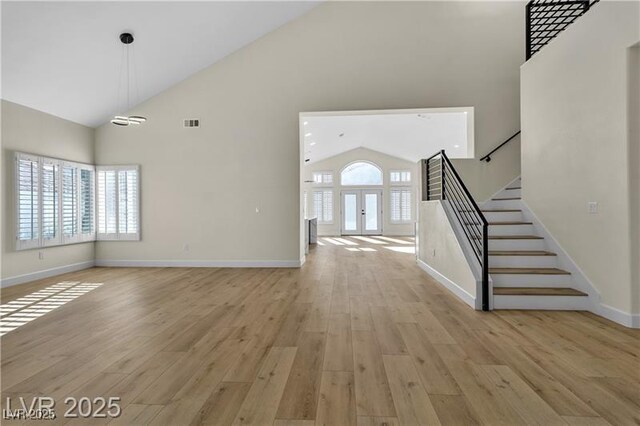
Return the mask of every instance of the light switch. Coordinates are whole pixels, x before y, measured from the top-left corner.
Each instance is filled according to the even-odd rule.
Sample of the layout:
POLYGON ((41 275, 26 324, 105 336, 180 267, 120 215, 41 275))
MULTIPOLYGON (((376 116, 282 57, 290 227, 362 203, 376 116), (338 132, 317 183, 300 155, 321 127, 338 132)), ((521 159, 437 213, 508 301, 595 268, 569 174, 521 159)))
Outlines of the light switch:
POLYGON ((591 201, 593 202, 588 202, 588 213, 591 214, 597 214, 598 212, 598 202, 597 202, 591 201))

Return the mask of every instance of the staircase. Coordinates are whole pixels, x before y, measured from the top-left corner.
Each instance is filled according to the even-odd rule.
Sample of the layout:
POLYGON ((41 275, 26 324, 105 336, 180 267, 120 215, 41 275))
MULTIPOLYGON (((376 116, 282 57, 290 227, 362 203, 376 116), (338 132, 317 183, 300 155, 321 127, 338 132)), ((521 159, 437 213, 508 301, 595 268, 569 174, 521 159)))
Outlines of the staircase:
POLYGON ((533 222, 525 218, 531 217, 521 199, 521 182, 519 178, 483 205, 481 210, 489 223, 488 243, 489 271, 493 284, 493 309, 543 309, 588 310, 588 295, 576 288, 571 273, 558 267, 558 255, 549 250, 545 238, 537 233, 533 222))

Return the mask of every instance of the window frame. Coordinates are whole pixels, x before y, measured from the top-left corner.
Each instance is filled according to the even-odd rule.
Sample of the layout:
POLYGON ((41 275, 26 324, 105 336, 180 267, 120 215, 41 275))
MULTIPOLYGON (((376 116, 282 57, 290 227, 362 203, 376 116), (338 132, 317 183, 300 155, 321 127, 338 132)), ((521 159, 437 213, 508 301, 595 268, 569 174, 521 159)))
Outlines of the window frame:
POLYGON ((384 169, 377 164, 371 161, 365 160, 355 160, 345 165, 340 171, 340 186, 344 187, 359 188, 357 187, 368 188, 372 188, 385 186, 384 185, 385 180, 384 177, 385 176, 384 169), (344 183, 344 174, 346 170, 350 167, 360 163, 367 164, 375 168, 379 171, 380 175, 380 183, 344 183))
POLYGON ((395 224, 408 224, 414 222, 413 203, 413 188, 409 186, 396 186, 389 189, 389 219, 390 223, 395 224), (403 208, 402 197, 402 193, 405 191, 409 193, 409 204, 408 208, 409 214, 409 219, 403 219, 402 216, 403 208), (400 217, 397 221, 393 217, 393 193, 399 193, 400 200, 399 201, 399 211, 400 217))
POLYGON ((333 186, 334 182, 334 175, 333 171, 329 170, 325 170, 321 171, 313 171, 312 173, 312 177, 313 185, 318 187, 325 186, 333 186), (320 182, 316 181, 316 175, 318 175, 322 178, 320 182), (331 181, 327 182, 325 179, 326 175, 330 176, 331 181))
POLYGON ((96 166, 95 181, 95 217, 96 241, 141 241, 141 224, 140 220, 141 214, 141 190, 140 165, 102 165, 96 166), (131 171, 136 171, 136 217, 137 233, 120 233, 120 207, 119 198, 120 194, 119 185, 119 171, 131 171), (115 228, 116 232, 112 233, 99 233, 99 199, 100 195, 98 183, 99 171, 115 171, 115 228))
POLYGON ((402 170, 400 169, 389 170, 389 179, 390 185, 396 186, 398 185, 403 186, 410 185, 412 182, 412 174, 411 170, 405 169, 402 170), (409 180, 401 180, 403 172, 404 173, 408 173, 409 180), (394 173, 398 173, 400 178, 400 180, 393 180, 393 175, 394 173))
MULTIPOLYGON (((83 243, 97 240, 94 232, 81 236, 80 218, 80 170, 91 170, 95 185, 96 167, 90 164, 66 160, 53 157, 19 152, 14 152, 14 180, 13 184, 15 209, 14 227, 15 237, 15 250, 19 251, 83 243), (38 230, 37 237, 29 240, 20 240, 20 177, 19 160, 36 161, 38 180, 37 184, 38 196, 37 206, 38 224, 38 230), (43 230, 44 216, 43 218, 44 205, 43 188, 44 164, 53 164, 58 166, 58 175, 54 178, 58 193, 56 210, 57 214, 56 222, 57 226, 57 233, 55 237, 50 239, 45 239, 43 230), (63 167, 72 167, 76 170, 74 177, 78 190, 76 196, 76 213, 78 217, 78 233, 68 237, 64 236, 63 225, 63 167)), ((94 202, 93 230, 95 231, 95 195, 94 202)), ((91 190, 95 193, 95 187, 91 190)))

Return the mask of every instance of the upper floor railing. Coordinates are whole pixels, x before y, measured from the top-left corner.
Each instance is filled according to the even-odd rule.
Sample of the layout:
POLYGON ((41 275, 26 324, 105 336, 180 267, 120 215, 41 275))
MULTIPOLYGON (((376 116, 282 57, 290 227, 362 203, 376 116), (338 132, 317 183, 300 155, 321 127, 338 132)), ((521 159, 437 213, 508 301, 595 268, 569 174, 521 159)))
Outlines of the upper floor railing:
POLYGON ((489 310, 488 222, 444 151, 442 150, 421 162, 423 187, 422 200, 441 200, 450 207, 471 248, 481 267, 482 273, 482 310, 489 310))
POLYGON ((526 6, 526 60, 530 58, 578 18, 589 10, 591 6, 600 0, 530 0, 526 6))

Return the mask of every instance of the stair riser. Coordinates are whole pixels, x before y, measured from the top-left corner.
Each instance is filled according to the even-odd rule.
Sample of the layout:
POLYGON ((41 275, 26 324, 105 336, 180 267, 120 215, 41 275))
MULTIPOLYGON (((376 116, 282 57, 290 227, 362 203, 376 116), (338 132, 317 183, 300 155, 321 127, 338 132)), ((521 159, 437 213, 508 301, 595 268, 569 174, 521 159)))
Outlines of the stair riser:
POLYGON ((490 256, 489 261, 490 267, 512 267, 529 268, 527 267, 545 268, 558 267, 556 256, 490 256))
POLYGON ((489 225, 489 235, 536 235, 534 227, 531 225, 489 225))
POLYGON ((519 209, 521 206, 520 200, 491 200, 485 204, 483 208, 492 209, 519 209))
POLYGON ((493 281, 494 287, 572 287, 572 280, 571 275, 553 275, 531 274, 490 274, 493 281))
POLYGON ((523 216, 521 212, 483 212, 484 215, 488 222, 509 221, 523 221, 523 216))
POLYGON ((511 296, 497 295, 493 297, 493 309, 525 309, 548 310, 589 310, 589 304, 588 297, 582 296, 511 296))
POLYGON ((544 239, 535 240, 489 240, 489 250, 502 251, 525 250, 546 250, 544 239))

